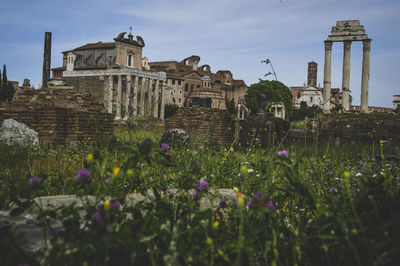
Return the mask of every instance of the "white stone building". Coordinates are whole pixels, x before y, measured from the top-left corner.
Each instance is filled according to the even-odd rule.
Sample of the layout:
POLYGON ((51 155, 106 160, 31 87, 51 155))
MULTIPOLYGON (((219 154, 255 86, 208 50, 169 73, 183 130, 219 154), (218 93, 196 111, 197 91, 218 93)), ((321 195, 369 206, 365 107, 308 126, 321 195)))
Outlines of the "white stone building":
POLYGON ((315 87, 311 85, 307 85, 309 86, 305 86, 299 91, 299 95, 295 100, 295 108, 300 108, 301 101, 302 102, 304 102, 310 107, 314 105, 321 107, 323 106, 323 92, 321 88, 315 87))
POLYGON ((400 104, 400 95, 393 95, 393 111, 394 111, 398 110, 396 109, 399 108, 400 104))
POLYGON ((273 102, 269 110, 273 113, 274 113, 274 116, 280 118, 285 119, 285 106, 283 102, 273 102))

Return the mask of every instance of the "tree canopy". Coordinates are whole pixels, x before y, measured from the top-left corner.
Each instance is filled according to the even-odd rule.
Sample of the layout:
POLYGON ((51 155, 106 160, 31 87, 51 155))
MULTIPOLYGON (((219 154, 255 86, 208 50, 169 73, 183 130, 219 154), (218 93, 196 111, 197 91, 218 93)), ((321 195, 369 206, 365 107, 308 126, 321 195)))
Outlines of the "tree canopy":
POLYGON ((258 108, 258 104, 257 97, 259 93, 265 93, 270 96, 272 102, 282 102, 285 106, 286 110, 286 114, 290 115, 293 111, 292 100, 292 95, 288 87, 282 83, 278 81, 260 80, 257 84, 253 84, 249 87, 245 96, 245 100, 247 108, 249 108, 252 114, 256 112, 258 108))

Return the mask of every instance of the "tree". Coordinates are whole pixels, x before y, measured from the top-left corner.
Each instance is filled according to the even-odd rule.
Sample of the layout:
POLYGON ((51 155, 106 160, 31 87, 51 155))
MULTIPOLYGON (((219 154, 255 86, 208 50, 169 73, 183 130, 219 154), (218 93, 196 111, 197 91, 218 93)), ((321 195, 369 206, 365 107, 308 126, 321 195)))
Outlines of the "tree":
POLYGON ((291 118, 292 121, 297 121, 304 120, 306 117, 311 118, 315 116, 317 114, 322 112, 322 108, 316 105, 310 106, 308 106, 306 102, 302 101, 300 104, 300 108, 294 110, 292 115, 291 118))
POLYGON ((12 101, 12 99, 15 93, 15 90, 13 86, 10 82, 8 82, 6 74, 6 65, 3 65, 3 71, 1 80, 0 85, 1 86, 0 91, 0 101, 6 101, 4 100, 12 101))
POLYGON ((285 107, 287 116, 291 115, 293 110, 292 101, 292 95, 288 87, 282 83, 278 81, 261 80, 257 83, 251 85, 248 89, 245 96, 245 104, 250 110, 252 114, 256 113, 258 106, 257 96, 261 93, 264 93, 271 96, 271 102, 283 102, 285 107))

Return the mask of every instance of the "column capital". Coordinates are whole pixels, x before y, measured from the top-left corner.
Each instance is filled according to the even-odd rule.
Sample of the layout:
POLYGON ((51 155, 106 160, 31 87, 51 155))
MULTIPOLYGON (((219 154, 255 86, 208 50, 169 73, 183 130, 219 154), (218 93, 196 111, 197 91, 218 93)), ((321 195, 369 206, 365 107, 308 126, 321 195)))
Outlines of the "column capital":
POLYGON ((326 40, 324 41, 325 45, 325 50, 332 50, 332 46, 333 42, 328 40, 326 40))
POLYGON ((351 46, 352 41, 350 40, 347 40, 343 41, 344 45, 344 49, 347 50, 348 50, 352 47, 351 46))
POLYGON ((363 40, 363 50, 366 51, 370 51, 371 39, 365 39, 367 40, 363 40))

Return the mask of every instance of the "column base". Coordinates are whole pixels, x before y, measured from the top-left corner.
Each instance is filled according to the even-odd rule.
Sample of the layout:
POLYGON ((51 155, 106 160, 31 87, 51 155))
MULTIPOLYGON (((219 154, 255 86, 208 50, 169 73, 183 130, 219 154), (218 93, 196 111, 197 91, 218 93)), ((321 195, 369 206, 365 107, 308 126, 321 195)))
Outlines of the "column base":
POLYGON ((121 117, 119 116, 117 116, 113 119, 116 120, 121 120, 121 117))

